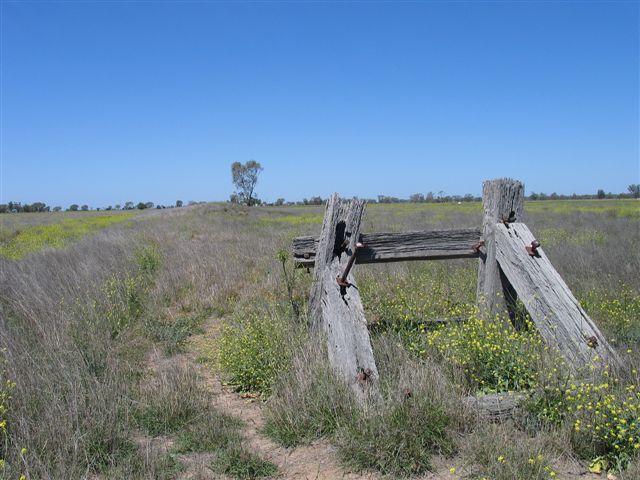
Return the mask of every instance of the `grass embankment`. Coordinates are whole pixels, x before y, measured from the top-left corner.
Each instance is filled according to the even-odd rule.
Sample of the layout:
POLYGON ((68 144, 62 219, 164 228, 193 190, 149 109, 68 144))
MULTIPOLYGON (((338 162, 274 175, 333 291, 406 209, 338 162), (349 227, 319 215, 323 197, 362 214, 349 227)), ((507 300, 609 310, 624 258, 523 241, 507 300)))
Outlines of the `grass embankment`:
POLYGON ((61 248, 70 243, 90 234, 118 223, 124 222, 135 216, 139 212, 123 212, 123 213, 99 215, 88 215, 84 218, 64 218, 59 221, 38 225, 34 225, 21 229, 16 229, 11 236, 0 244, 0 255, 13 260, 18 260, 30 253, 47 248, 61 248))

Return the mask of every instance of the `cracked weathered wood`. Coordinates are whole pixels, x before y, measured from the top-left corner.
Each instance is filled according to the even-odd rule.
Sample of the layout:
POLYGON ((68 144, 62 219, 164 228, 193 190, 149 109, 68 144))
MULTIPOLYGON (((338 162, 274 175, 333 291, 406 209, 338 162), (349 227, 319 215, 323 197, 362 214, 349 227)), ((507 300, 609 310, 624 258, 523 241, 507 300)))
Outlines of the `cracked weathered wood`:
POLYGON ((512 223, 508 229, 505 225, 497 224, 495 230, 495 247, 497 261, 511 284, 524 304, 541 335, 548 345, 557 348, 574 370, 584 367, 597 356, 597 363, 609 365, 615 369, 621 366, 620 358, 594 323, 583 309, 566 284, 552 265, 542 248, 538 248, 536 256, 530 256, 525 249, 535 238, 524 223, 512 223))
POLYGON ((507 393, 491 394, 486 395, 472 396, 464 398, 464 402, 470 407, 474 409, 480 416, 489 420, 497 421, 506 419, 511 417, 520 404, 526 397, 525 395, 511 392, 507 393))
MULTIPOLYGON (((360 264, 415 260, 426 260, 468 258, 475 258, 479 256, 472 248, 479 242, 481 233, 479 229, 456 229, 458 230, 420 231, 396 233, 372 233, 360 235, 360 240, 365 246, 357 252, 356 262, 360 264)), ((294 238, 293 243, 293 253, 295 261, 300 265, 305 267, 314 265, 317 246, 320 240, 310 236, 294 238)))
POLYGON ((508 219, 512 213, 516 221, 522 222, 524 209, 524 187, 522 183, 511 179, 498 179, 483 182, 483 219, 482 238, 485 243, 479 262, 477 289, 478 306, 482 315, 488 319, 498 314, 502 315, 507 313, 513 318, 516 297, 515 293, 500 271, 495 254, 495 225, 503 219, 508 219))
POLYGON ((363 401, 367 394, 376 392, 378 375, 360 295, 351 270, 346 279, 352 286, 342 290, 335 279, 344 271, 349 258, 353 253, 360 234, 359 230, 365 202, 360 200, 341 200, 337 194, 333 194, 327 202, 323 224, 317 250, 317 265, 315 269, 310 301, 310 322, 312 329, 321 331, 326 335, 328 358, 333 368, 353 389, 359 401, 363 401), (358 376, 364 369, 371 373, 365 381, 358 376), (341 252, 336 251, 345 238, 349 245, 341 252))

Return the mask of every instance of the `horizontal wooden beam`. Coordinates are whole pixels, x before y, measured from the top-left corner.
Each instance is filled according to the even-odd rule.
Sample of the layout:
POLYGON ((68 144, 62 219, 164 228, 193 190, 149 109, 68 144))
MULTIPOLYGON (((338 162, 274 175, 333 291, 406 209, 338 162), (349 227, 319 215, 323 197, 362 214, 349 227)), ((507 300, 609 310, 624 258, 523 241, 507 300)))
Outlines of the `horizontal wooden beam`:
MULTIPOLYGON (((472 248, 480 241, 480 229, 458 229, 456 230, 422 231, 395 233, 377 233, 361 234, 360 240, 365 246, 357 251, 356 262, 360 264, 417 260, 431 260, 465 258, 476 258, 480 255, 472 248)), ((318 244, 318 240, 310 236, 294 238, 293 243, 293 252, 295 261, 302 266, 313 266, 315 262, 315 255, 318 244)))

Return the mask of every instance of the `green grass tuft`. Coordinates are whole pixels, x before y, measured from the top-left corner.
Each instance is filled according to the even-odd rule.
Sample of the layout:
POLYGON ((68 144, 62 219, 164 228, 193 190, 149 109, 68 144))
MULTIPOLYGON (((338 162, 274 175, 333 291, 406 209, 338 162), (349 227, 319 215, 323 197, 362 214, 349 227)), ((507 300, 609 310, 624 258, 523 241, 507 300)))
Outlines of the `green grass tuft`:
POLYGON ((214 472, 226 475, 236 479, 246 480, 269 477, 276 475, 278 470, 276 465, 257 456, 238 445, 222 450, 212 462, 211 467, 214 472))

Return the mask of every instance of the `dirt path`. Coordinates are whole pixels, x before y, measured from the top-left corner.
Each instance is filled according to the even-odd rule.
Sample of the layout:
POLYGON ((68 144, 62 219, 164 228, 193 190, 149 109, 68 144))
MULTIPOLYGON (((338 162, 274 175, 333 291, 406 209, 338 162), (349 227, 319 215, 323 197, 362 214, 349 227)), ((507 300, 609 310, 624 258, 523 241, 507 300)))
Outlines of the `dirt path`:
MULTIPOLYGON (((373 474, 357 474, 346 471, 339 465, 335 448, 325 440, 317 441, 310 445, 293 448, 285 448, 278 445, 260 432, 264 424, 263 411, 264 405, 261 401, 243 396, 224 386, 219 377, 212 369, 197 360, 201 353, 203 347, 218 335, 220 321, 212 317, 203 324, 204 334, 193 336, 188 353, 182 356, 181 361, 186 362, 199 371, 207 389, 212 393, 212 402, 216 408, 245 421, 243 433, 249 450, 272 462, 278 466, 279 474, 276 478, 290 480, 375 479, 380 478, 373 474)), ((205 455, 202 460, 208 461, 205 455)), ((184 478, 194 478, 192 475, 184 478)))
MULTIPOLYGON (((191 337, 187 353, 170 358, 164 361, 178 361, 186 367, 197 369, 207 390, 211 392, 212 403, 218 409, 243 420, 245 424, 243 433, 248 449, 279 466, 276 478, 286 480, 338 480, 342 479, 363 480, 376 480, 382 477, 374 473, 356 473, 346 470, 340 465, 335 447, 325 440, 318 440, 310 445, 293 448, 285 448, 278 445, 261 433, 264 422, 263 411, 264 403, 258 400, 240 395, 224 385, 210 364, 203 364, 202 357, 211 357, 211 341, 220 331, 220 319, 210 318, 203 325, 204 333, 191 337)), ((436 456, 433 460, 435 471, 422 476, 419 480, 429 480, 433 479, 450 480, 466 478, 473 473, 470 467, 464 465, 461 458, 448 458, 436 456), (449 469, 454 468, 454 473, 449 469)), ((213 473, 207 466, 212 460, 213 454, 186 454, 180 458, 188 468, 179 478, 183 480, 207 479, 224 479, 225 477, 213 473)), ((601 478, 587 473, 578 464, 565 465, 555 478, 570 480, 579 478, 583 480, 601 478)))

